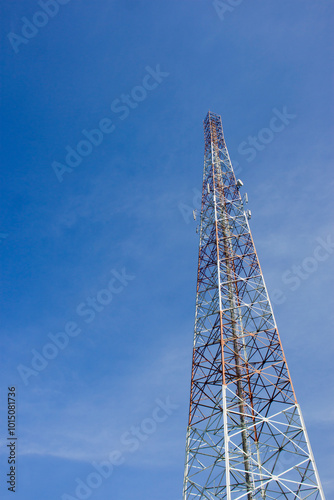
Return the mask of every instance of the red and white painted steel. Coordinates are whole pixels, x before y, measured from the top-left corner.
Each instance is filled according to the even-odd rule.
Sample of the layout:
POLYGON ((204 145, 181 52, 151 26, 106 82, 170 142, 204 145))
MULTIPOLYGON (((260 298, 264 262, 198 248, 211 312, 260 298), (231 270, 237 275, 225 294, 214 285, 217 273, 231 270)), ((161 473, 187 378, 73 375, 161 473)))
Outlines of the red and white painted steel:
POLYGON ((187 437, 183 500, 207 499, 246 500, 259 499, 294 499, 325 500, 302 416, 295 394, 249 225, 248 218, 225 143, 220 116, 209 112, 204 121, 205 149, 201 215, 195 326, 189 418, 187 437))

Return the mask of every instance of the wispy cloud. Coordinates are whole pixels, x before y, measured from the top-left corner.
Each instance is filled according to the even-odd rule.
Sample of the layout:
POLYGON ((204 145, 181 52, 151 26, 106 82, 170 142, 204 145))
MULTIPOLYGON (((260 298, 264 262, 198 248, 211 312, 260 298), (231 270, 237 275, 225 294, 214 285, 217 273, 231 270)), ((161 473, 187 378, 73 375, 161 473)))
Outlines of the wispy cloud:
MULTIPOLYGON (((21 425, 20 454, 27 455, 53 456, 60 458, 85 462, 104 458, 109 453, 123 446, 120 441, 122 434, 138 424, 152 413, 158 397, 163 401, 169 396, 173 404, 179 405, 183 391, 179 383, 181 373, 183 379, 190 360, 185 350, 181 352, 171 346, 161 354, 155 363, 138 366, 133 369, 132 373, 121 376, 116 380, 111 381, 108 376, 98 381, 98 388, 94 383, 89 387, 82 386, 78 394, 56 409, 52 401, 57 405, 61 398, 61 390, 54 385, 46 389, 34 391, 30 398, 30 402, 23 400, 20 407, 21 425)), ((165 463, 167 455, 169 462, 173 460, 170 433, 175 430, 172 417, 145 445, 145 455, 144 462, 157 465, 165 463)), ((131 462, 138 460, 135 455, 131 455, 131 462)))

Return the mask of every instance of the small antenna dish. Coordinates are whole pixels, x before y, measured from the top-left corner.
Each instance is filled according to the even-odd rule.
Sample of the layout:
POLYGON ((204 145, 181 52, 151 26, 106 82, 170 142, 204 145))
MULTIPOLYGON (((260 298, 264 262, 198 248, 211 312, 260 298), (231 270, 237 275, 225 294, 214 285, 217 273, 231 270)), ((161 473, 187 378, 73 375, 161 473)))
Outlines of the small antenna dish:
POLYGON ((239 188, 243 186, 243 183, 239 178, 236 182, 237 187, 239 188))

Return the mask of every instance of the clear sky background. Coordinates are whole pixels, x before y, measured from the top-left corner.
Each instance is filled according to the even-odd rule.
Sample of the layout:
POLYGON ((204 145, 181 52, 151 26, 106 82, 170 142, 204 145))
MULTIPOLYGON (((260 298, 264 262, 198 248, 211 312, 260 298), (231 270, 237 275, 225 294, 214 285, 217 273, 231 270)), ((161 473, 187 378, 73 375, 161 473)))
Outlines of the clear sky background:
POLYGON ((8 386, 17 386, 17 500, 63 500, 85 498, 96 500, 181 500, 188 410, 198 250, 197 226, 188 213, 197 206, 202 177, 204 140, 202 122, 208 110, 221 115, 230 156, 248 194, 252 217, 250 224, 269 291, 274 296, 274 310, 298 399, 301 405, 327 499, 334 498, 333 464, 333 239, 333 108, 332 87, 333 6, 331 0, 248 0, 219 13, 210 0, 72 0, 49 4, 49 16, 35 0, 1 2, 1 222, 0 226, 1 282, 0 497, 13 498, 5 483, 8 464, 6 401, 8 386), (73 335, 64 349, 45 346, 66 327, 73 335), (86 154, 71 171, 65 163, 67 145, 86 154), (102 121, 105 132, 94 136, 99 145, 87 146, 83 132, 98 128, 102 121), (100 482, 93 465, 111 459, 116 463, 112 471, 104 468, 105 477, 100 482), (276 112, 290 115, 274 133, 269 130, 276 112), (118 99, 132 92, 134 97, 120 112, 118 99), (86 301, 98 297, 106 304, 95 311, 86 301), (33 361, 34 353, 44 351, 54 359, 33 361), (60 174, 56 175, 54 161, 68 168, 60 174), (81 480, 92 487, 75 491, 81 480), (160 68, 164 76, 146 76, 160 68), (117 272, 134 279, 116 279, 117 272), (257 147, 248 145, 255 136, 257 147), (104 292, 110 282, 113 292, 104 292), (144 83, 150 90, 137 89, 144 83))

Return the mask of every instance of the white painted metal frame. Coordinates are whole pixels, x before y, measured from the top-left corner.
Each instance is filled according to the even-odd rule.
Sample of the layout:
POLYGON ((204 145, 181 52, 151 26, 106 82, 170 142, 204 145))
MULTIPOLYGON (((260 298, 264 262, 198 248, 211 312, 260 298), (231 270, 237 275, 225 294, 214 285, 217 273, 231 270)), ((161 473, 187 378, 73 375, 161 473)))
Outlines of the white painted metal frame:
POLYGON ((275 500, 282 499, 325 500, 303 419, 295 395, 272 309, 252 238, 247 218, 224 139, 220 116, 209 113, 204 121, 205 137, 205 148, 196 307, 192 378, 184 480, 183 500, 207 499, 246 500, 258 499, 275 500))

